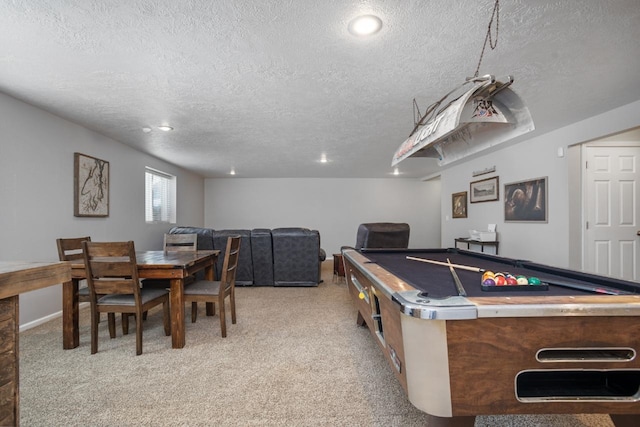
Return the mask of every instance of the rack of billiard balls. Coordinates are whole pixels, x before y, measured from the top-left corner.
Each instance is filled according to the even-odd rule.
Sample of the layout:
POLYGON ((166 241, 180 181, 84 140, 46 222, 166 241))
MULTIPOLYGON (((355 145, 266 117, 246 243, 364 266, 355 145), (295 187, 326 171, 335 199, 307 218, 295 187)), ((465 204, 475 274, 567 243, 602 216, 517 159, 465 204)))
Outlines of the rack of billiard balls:
POLYGON ((481 282, 481 287, 483 291, 495 292, 506 291, 544 291, 548 290, 548 284, 541 282, 537 277, 529 277, 522 275, 513 275, 507 272, 501 272, 483 271, 481 282))

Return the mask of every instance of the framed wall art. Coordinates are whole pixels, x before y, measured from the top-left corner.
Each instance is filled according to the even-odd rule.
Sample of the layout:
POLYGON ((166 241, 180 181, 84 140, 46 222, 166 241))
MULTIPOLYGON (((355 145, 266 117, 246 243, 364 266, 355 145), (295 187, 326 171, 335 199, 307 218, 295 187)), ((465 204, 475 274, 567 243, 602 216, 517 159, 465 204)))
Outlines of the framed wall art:
POLYGON ((452 218, 467 218, 467 192, 452 193, 452 218))
POLYGON ((74 153, 74 216, 79 217, 107 217, 109 214, 109 162, 93 157, 79 153, 74 153))
POLYGON ((543 177, 534 179, 506 184, 504 190, 504 214, 505 222, 547 222, 548 206, 547 207, 548 195, 547 177, 543 177))
POLYGON ((494 177, 472 182, 470 184, 470 203, 486 202, 491 201, 497 201, 499 198, 499 177, 494 177))

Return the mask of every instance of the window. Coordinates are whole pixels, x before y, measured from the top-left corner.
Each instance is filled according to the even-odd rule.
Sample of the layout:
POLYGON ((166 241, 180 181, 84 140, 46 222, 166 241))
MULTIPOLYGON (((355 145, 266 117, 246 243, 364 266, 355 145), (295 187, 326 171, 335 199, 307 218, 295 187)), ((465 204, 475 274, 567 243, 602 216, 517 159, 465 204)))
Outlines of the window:
POLYGON ((145 172, 145 218, 146 222, 153 222, 176 223, 176 177, 154 169, 146 167, 145 172))

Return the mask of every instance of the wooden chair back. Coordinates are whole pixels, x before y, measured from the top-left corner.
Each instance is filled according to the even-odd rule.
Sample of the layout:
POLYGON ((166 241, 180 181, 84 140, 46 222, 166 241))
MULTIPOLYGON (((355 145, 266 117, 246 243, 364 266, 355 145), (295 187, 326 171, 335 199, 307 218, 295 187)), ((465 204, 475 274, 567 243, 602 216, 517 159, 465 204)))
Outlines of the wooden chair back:
POLYGON ((92 304, 96 295, 119 294, 130 294, 135 296, 137 305, 140 301, 140 290, 135 250, 133 241, 123 242, 93 242, 83 241, 83 245, 87 280, 92 298, 92 304))
POLYGON ((164 236, 164 243, 163 247, 165 252, 177 252, 186 251, 190 252, 197 251, 197 234, 170 234, 166 233, 164 236))
POLYGON ((235 285, 238 262, 240 250, 241 236, 230 236, 227 241, 226 251, 221 274, 220 293, 222 295, 221 299, 224 299, 224 295, 232 291, 235 285))
POLYGON ((83 254, 82 241, 91 241, 91 237, 87 236, 86 237, 70 238, 60 238, 56 239, 59 258, 60 261, 66 261, 83 260, 83 254))

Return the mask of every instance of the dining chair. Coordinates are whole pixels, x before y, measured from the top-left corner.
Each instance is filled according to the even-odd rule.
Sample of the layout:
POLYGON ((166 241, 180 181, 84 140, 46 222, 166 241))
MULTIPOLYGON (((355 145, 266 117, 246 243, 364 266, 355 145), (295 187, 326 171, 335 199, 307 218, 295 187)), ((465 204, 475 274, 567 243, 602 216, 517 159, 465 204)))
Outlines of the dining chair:
POLYGON ((188 251, 190 252, 197 251, 197 234, 174 234, 164 233, 164 242, 163 247, 165 252, 173 252, 188 251))
POLYGON ((184 288, 184 301, 192 303, 191 319, 194 324, 197 318, 197 302, 214 303, 218 303, 221 331, 222 337, 226 337, 226 324, 225 301, 226 297, 229 297, 232 323, 236 325, 235 288, 235 282, 240 248, 241 236, 230 236, 227 240, 226 249, 220 281, 198 280, 184 288))
MULTIPOLYGON (((56 239, 59 258, 60 261, 71 261, 84 260, 83 256, 82 241, 91 241, 91 237, 87 236, 86 237, 70 238, 60 238, 56 239)), ((78 298, 79 302, 90 302, 89 286, 78 289, 78 298)), ((74 280, 79 282, 78 278, 74 280)))
POLYGON ((91 354, 97 353, 98 347, 98 324, 96 320, 101 312, 107 312, 110 337, 115 338, 115 313, 119 312, 125 316, 129 314, 135 314, 136 322, 136 355, 142 354, 142 338, 143 322, 142 313, 158 305, 163 304, 165 335, 170 336, 171 330, 169 304, 169 292, 165 289, 145 289, 140 287, 134 242, 96 242, 82 241, 87 281, 90 289, 91 317, 91 354))
MULTIPOLYGON (((197 251, 197 234, 173 234, 165 233, 164 238, 163 249, 165 253, 172 252, 193 252, 197 251)), ((170 282, 166 279, 143 279, 142 284, 143 288, 155 288, 166 289, 170 287, 170 282)), ((185 278, 185 283, 191 283, 196 280, 194 277, 185 278)))

